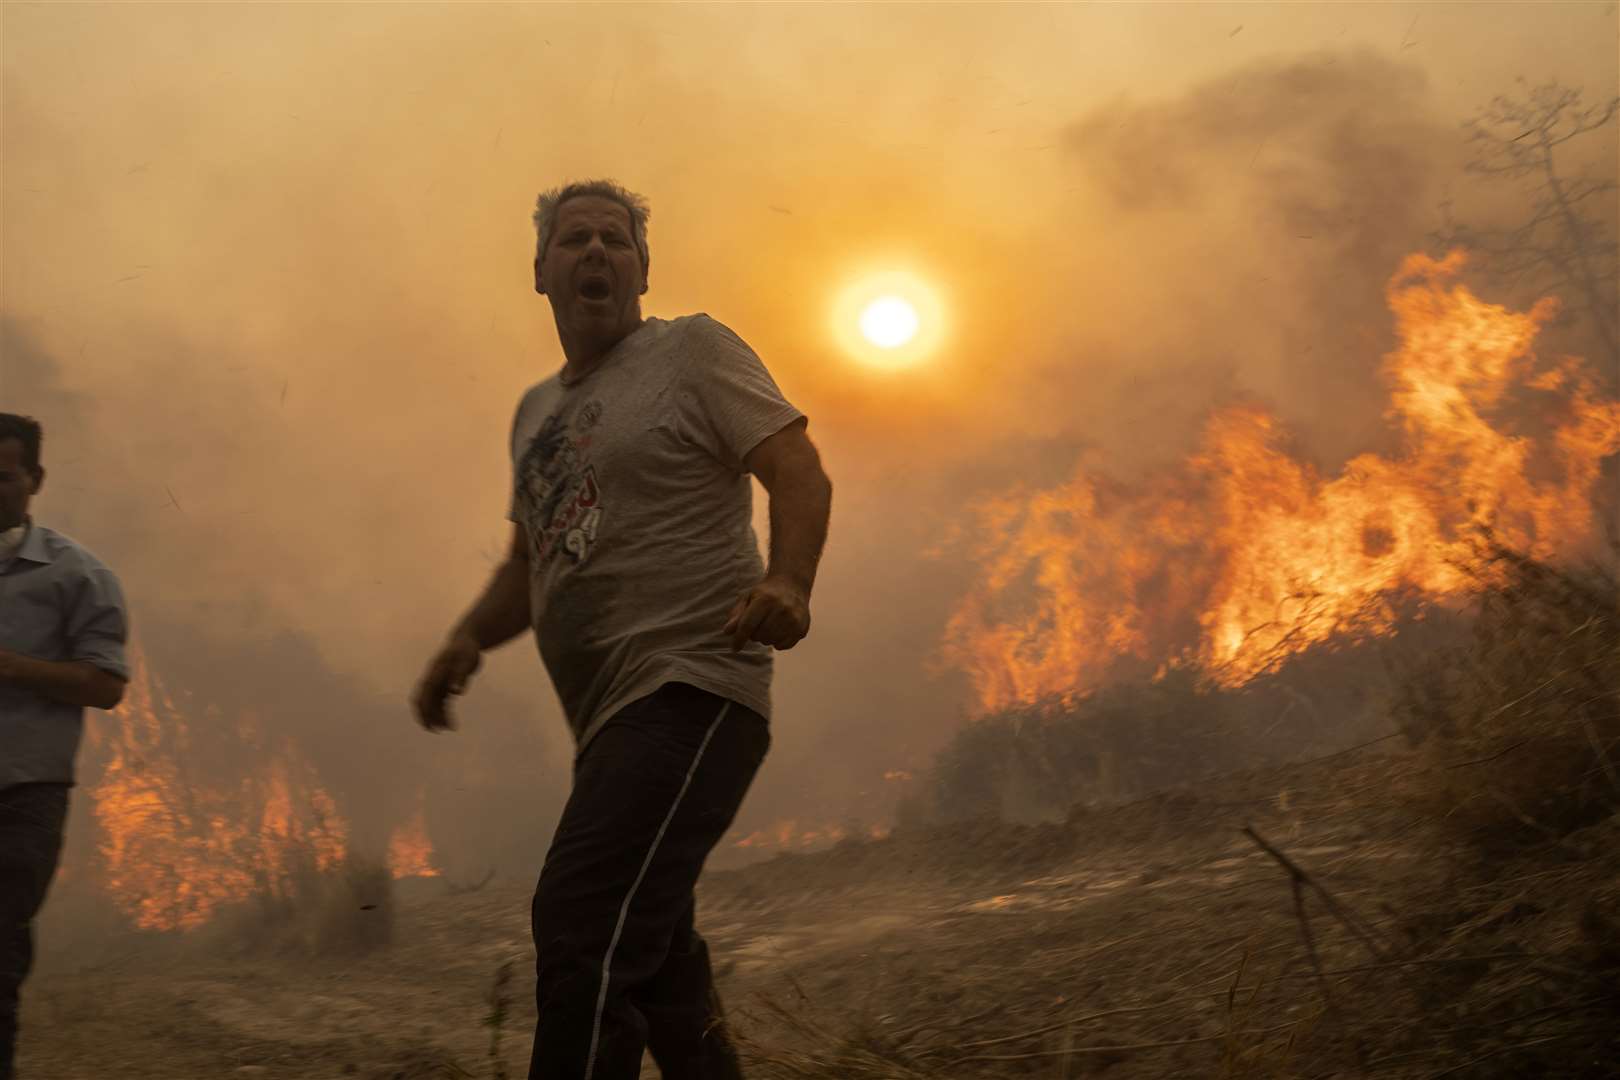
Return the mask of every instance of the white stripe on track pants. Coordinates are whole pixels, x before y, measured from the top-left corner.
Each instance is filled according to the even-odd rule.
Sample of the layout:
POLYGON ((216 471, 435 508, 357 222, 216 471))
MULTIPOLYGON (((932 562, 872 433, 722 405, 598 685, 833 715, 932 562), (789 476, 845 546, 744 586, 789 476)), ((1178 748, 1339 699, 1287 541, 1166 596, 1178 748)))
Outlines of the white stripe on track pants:
POLYGON ((741 1074, 724 1029, 705 944, 694 928, 693 890, 705 859, 729 827, 770 743, 766 720, 738 704, 686 684, 671 683, 620 711, 594 736, 575 765, 574 785, 540 876, 533 904, 539 1014, 530 1080, 636 1080, 644 1048, 650 1050, 666 1080, 736 1080, 741 1074))

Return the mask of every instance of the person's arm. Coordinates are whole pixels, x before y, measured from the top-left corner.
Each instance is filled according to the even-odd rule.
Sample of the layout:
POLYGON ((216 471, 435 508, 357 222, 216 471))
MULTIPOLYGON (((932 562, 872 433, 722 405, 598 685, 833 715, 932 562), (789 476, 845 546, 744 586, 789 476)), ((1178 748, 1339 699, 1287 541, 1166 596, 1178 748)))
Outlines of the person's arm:
POLYGON ((831 483, 821 464, 820 458, 800 419, 764 440, 744 458, 744 464, 768 492, 770 526, 769 561, 765 578, 741 598, 733 608, 723 632, 731 637, 734 650, 753 640, 781 649, 790 649, 808 633, 810 622, 809 601, 828 528, 831 502, 831 483))
POLYGON ((481 653, 512 640, 530 626, 529 565, 527 540, 522 525, 514 523, 508 554, 468 613, 453 627, 446 642, 430 662, 413 696, 413 707, 422 725, 430 731, 455 728, 448 705, 447 697, 462 694, 481 662, 481 653))
POLYGON ((514 523, 507 556, 473 606, 452 630, 451 637, 466 636, 482 651, 493 649, 513 639, 530 626, 530 576, 527 538, 522 524, 514 523))
POLYGON ((9 650, 0 649, 0 684, 24 690, 57 702, 84 707, 112 709, 122 701, 126 683, 123 678, 83 660, 53 661, 39 659, 9 650))

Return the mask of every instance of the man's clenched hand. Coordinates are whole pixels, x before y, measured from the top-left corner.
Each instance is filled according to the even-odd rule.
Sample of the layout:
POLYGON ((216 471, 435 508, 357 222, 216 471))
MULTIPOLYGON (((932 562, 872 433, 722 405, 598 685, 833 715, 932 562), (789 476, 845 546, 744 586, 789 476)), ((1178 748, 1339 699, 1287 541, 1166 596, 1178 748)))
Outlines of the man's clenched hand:
POLYGON ((430 662, 412 697, 413 707, 422 726, 430 732, 454 729, 456 725, 449 709, 447 697, 462 694, 481 662, 481 650, 476 640, 464 631, 455 632, 430 662))
POLYGON ((807 592, 799 585, 783 577, 767 577, 740 597, 733 607, 722 632, 731 638, 733 651, 741 650, 750 640, 783 650, 790 649, 806 636, 811 624, 807 592))

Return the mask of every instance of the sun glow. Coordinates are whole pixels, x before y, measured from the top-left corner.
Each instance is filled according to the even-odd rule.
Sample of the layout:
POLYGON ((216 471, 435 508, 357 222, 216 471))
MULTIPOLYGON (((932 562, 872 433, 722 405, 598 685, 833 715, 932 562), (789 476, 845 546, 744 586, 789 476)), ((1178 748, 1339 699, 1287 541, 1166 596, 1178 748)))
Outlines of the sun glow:
POLYGON ((851 357, 866 366, 883 370, 900 370, 915 366, 935 355, 946 331, 943 302, 938 292, 917 275, 900 269, 860 275, 837 295, 831 309, 831 329, 836 340, 851 357))
POLYGON ((915 309, 903 299, 893 296, 884 296, 867 305, 860 318, 861 330, 869 342, 884 348, 896 348, 909 342, 917 333, 919 321, 915 309))

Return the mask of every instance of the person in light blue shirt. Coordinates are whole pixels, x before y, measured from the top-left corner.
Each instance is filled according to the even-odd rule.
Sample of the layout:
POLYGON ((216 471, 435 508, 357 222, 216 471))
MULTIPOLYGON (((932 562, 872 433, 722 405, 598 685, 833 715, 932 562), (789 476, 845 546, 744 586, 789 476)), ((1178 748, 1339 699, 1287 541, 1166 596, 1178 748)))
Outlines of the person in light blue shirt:
POLYGON ((111 709, 121 701, 129 674, 125 653, 129 622, 121 587, 113 572, 71 538, 32 521, 28 505, 43 485, 42 426, 32 418, 0 412, 0 1080, 13 1077, 19 989, 32 964, 32 925, 57 865, 85 707, 111 709))

